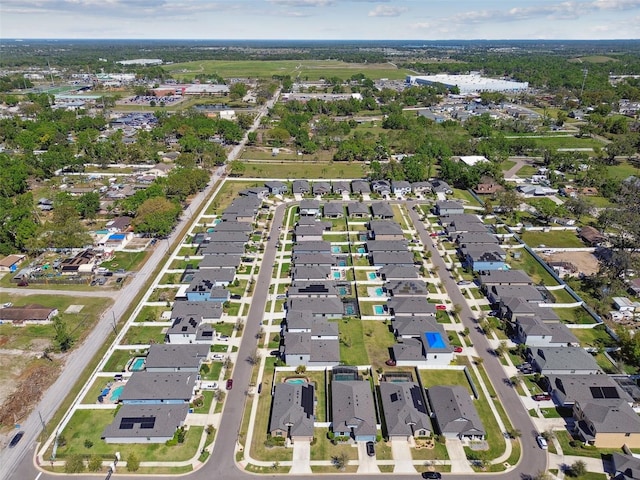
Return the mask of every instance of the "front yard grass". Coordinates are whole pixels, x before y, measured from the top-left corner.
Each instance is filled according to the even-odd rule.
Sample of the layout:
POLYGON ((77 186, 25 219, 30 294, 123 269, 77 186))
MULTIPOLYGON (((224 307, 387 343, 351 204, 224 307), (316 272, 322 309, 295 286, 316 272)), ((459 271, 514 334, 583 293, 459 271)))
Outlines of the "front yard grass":
POLYGON ((148 252, 144 251, 136 252, 130 252, 116 251, 112 259, 100 264, 101 267, 111 270, 123 269, 127 271, 135 271, 144 259, 148 252))
POLYGON ((165 306, 143 306, 135 320, 135 322, 153 322, 162 321, 161 318, 162 313, 166 311, 170 311, 170 308, 165 306))
POLYGON ((436 370, 428 369, 424 370, 420 369, 419 372, 423 387, 427 389, 430 387, 440 385, 461 385, 468 389, 470 394, 472 393, 471 389, 463 370, 457 369, 448 369, 436 370))
MULTIPOLYGON (((327 435, 330 429, 326 428, 314 428, 314 435, 315 443, 311 448, 311 460, 329 460, 333 457, 345 453, 349 460, 354 460, 358 458, 358 450, 350 444, 341 444, 333 445, 327 435)), ((331 467, 335 470, 335 467, 331 467)))

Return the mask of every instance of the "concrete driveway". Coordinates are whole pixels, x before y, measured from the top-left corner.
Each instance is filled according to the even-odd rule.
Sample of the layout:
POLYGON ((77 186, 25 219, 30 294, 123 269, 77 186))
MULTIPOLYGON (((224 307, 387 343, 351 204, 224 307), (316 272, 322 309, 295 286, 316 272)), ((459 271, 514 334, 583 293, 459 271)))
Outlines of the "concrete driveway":
POLYGON ((474 473, 474 471, 466 457, 466 456, 461 439, 446 439, 446 446, 451 463, 451 473, 474 473))
POLYGON ((391 439, 391 443, 392 455, 395 462, 394 469, 394 473, 417 473, 413 464, 411 451, 409 443, 403 439, 391 439))
POLYGON ((361 442, 357 443, 359 463, 357 473, 380 473, 376 460, 376 456, 369 456, 366 451, 366 442, 361 442))
POLYGON ((293 451, 292 466, 289 473, 303 474, 312 473, 310 462, 310 442, 298 440, 293 445, 293 451))

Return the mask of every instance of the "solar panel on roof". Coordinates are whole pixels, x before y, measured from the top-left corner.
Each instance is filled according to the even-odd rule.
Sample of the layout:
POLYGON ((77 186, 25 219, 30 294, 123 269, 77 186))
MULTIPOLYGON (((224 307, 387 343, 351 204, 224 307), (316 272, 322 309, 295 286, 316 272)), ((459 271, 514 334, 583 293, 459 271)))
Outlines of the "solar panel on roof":
POLYGON ((616 387, 590 387, 591 395, 592 393, 592 398, 597 399, 615 399, 620 398, 616 387))
POLYGON ((125 430, 133 429, 136 424, 140 424, 140 429, 153 429, 155 425, 156 417, 122 417, 120 424, 120 429, 125 430))

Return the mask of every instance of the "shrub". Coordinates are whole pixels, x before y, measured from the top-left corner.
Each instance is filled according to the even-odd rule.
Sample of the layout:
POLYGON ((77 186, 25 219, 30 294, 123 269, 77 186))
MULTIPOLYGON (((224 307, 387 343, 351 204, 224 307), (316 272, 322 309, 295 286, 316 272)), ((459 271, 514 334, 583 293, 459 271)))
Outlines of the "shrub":
POLYGON ((77 454, 69 457, 65 462, 64 469, 65 473, 80 473, 85 471, 85 465, 83 455, 77 454))
POLYGON ((93 447, 93 442, 89 439, 85 439, 84 442, 84 447, 88 449, 89 449, 93 447))
POLYGON ((135 472, 139 469, 140 465, 140 461, 135 453, 130 453, 126 460, 127 462, 127 471, 131 472, 135 472))
POLYGON ((102 458, 98 455, 92 455, 89 460, 88 465, 88 470, 92 472, 97 472, 101 470, 102 468, 102 458))

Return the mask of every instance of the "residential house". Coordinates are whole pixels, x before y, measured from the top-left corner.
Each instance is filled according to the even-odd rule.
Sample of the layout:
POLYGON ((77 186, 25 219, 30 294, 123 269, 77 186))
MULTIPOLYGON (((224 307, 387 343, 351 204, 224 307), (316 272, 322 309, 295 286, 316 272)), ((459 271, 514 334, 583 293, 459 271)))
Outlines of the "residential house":
POLYGON ((299 297, 303 298, 314 297, 337 297, 339 293, 336 286, 335 282, 331 281, 306 281, 294 280, 287 290, 287 296, 290 298, 299 297))
POLYGON ((292 193, 295 194, 299 194, 303 195, 307 194, 311 192, 310 186, 308 181, 300 179, 301 180, 294 180, 292 184, 292 193))
POLYGON ((410 279, 416 279, 420 277, 417 267, 414 265, 410 266, 406 265, 386 265, 380 269, 376 272, 379 278, 384 281, 410 279))
POLYGON ((597 375, 589 374, 585 375, 573 374, 569 375, 565 374, 553 375, 551 374, 546 376, 547 390, 552 396, 554 400, 558 405, 566 407, 571 407, 578 401, 585 403, 609 399, 623 399, 632 407, 635 400, 615 382, 613 378, 607 375, 597 375))
POLYGON ((581 438, 584 442, 597 448, 621 448, 624 444, 629 448, 640 448, 640 416, 629 405, 625 400, 618 398, 606 398, 593 401, 577 400, 573 407, 574 429, 573 433, 581 438))
POLYGON ((462 233, 471 233, 476 232, 481 233, 485 233, 489 231, 486 225, 482 223, 479 219, 475 220, 459 219, 455 219, 448 224, 445 229, 447 233, 451 238, 455 238, 456 235, 462 233))
POLYGON ((411 190, 411 185, 408 181, 400 180, 392 180, 391 185, 392 193, 397 196, 405 196, 411 193, 412 189, 411 190))
POLYGON ((115 413, 115 419, 102 431, 101 438, 108 444, 113 443, 117 444, 130 443, 148 443, 163 444, 172 439, 177 429, 183 425, 189 410, 189 404, 127 404, 121 406, 115 413))
POLYGON ((307 199, 301 201, 299 207, 299 212, 300 216, 310 216, 317 217, 321 215, 320 204, 319 200, 307 199))
POLYGON ((589 245, 594 246, 599 246, 606 242, 606 237, 598 230, 594 227, 590 226, 584 226, 579 230, 579 235, 582 240, 589 245))
POLYGON ((430 303, 426 297, 420 296, 400 296, 390 298, 387 303, 389 311, 392 316, 414 316, 436 314, 436 309, 435 304, 430 303))
POLYGON ((120 216, 106 223, 105 227, 109 232, 114 233, 120 233, 128 231, 131 226, 132 218, 128 216, 120 216))
MULTIPOLYGON (((198 250, 198 255, 234 255, 241 256, 245 254, 245 244, 240 242, 227 243, 221 242, 216 242, 214 243, 202 243, 198 250)), ((218 232, 221 233, 227 233, 225 232, 218 232)))
POLYGON ((322 241, 324 232, 327 231, 327 225, 331 224, 327 222, 316 222, 312 225, 299 225, 299 224, 294 227, 294 241, 298 243, 309 241, 322 241))
POLYGON ((500 284, 498 285, 494 285, 489 288, 485 289, 488 300, 493 304, 503 307, 506 299, 515 298, 519 298, 531 303, 540 303, 544 301, 544 297, 537 287, 530 285, 510 285, 500 284))
POLYGON ((244 231, 219 231, 215 230, 207 235, 205 243, 238 243, 243 245, 248 242, 250 236, 250 232, 244 231))
POLYGON ((624 454, 613 452, 611 457, 612 471, 614 476, 611 478, 614 480, 640 480, 640 458, 634 456, 628 448, 627 448, 624 454))
POLYGON ((223 268, 209 268, 196 271, 189 285, 185 290, 186 295, 188 300, 194 301, 203 300, 207 300, 212 301, 208 297, 208 293, 215 289, 222 288, 227 286, 234 281, 236 272, 235 268, 225 267, 223 268))
POLYGON ((373 191, 374 192, 383 196, 389 196, 391 193, 391 185, 389 181, 383 180, 377 180, 372 182, 371 186, 373 191))
POLYGON ((331 277, 331 268, 327 265, 313 265, 296 265, 291 271, 291 277, 294 281, 301 280, 305 281, 318 280, 329 280, 331 277))
POLYGON ((371 206, 373 218, 380 219, 393 219, 394 213, 392 207, 388 204, 384 202, 374 202, 371 206))
POLYGON ((280 353, 285 362, 289 366, 319 366, 330 367, 340 364, 340 352, 339 339, 330 337, 328 338, 320 338, 310 332, 287 332, 283 338, 283 343, 280 347, 280 353))
MULTIPOLYGON (((462 230, 461 225, 478 225, 482 226, 486 228, 481 219, 477 215, 473 214, 450 214, 445 216, 440 216, 438 220, 443 227, 447 227, 457 222, 460 226, 458 227, 459 233, 463 233, 468 230, 462 230)), ((469 231, 475 231, 474 229, 469 231)))
POLYGON ((394 241, 390 240, 368 240, 366 243, 366 249, 368 253, 381 252, 408 252, 408 244, 406 240, 403 239, 394 241))
POLYGON ((560 322, 543 322, 540 318, 536 317, 519 316, 516 320, 516 333, 520 342, 531 347, 551 347, 574 346, 579 346, 579 342, 576 337, 566 325, 560 322))
POLYGON ((313 183, 312 187, 312 191, 313 195, 318 195, 323 196, 327 194, 331 193, 331 186, 329 182, 323 181, 318 181, 313 183))
POLYGON ((464 214, 464 207, 461 202, 445 200, 441 200, 436 202, 435 209, 435 214, 439 216, 460 215, 464 214))
POLYGON ((151 344, 147 355, 145 359, 144 368, 145 371, 154 373, 161 372, 192 372, 197 374, 200 370, 201 363, 206 360, 209 352, 210 346, 205 344, 151 344))
POLYGON ((488 245, 497 246, 500 244, 500 240, 494 235, 487 232, 468 232, 457 234, 453 239, 459 248, 472 248, 477 245, 488 245))
POLYGON ((513 322, 515 318, 519 318, 527 316, 530 317, 536 316, 544 322, 557 322, 561 320, 553 310, 554 309, 541 306, 538 301, 530 301, 525 298, 519 297, 502 297, 500 301, 498 313, 501 317, 513 322))
POLYGON ((147 169, 147 174, 156 176, 157 177, 167 177, 169 172, 174 168, 175 164, 165 163, 158 163, 148 170, 147 169))
POLYGON ((215 330, 210 323, 204 323, 202 319, 197 317, 178 317, 173 319, 173 322, 165 334, 165 343, 178 344, 205 344, 209 345, 213 343, 215 330))
POLYGON ((293 245, 293 256, 304 254, 331 254, 331 243, 327 241, 321 241, 305 241, 297 243, 293 245))
POLYGON ((202 259, 198 264, 198 269, 203 270, 211 269, 230 268, 236 269, 240 266, 242 258, 236 255, 205 255, 202 259))
POLYGON ((527 273, 522 270, 491 270, 493 271, 482 272, 478 277, 480 281, 481 287, 485 290, 495 285, 511 285, 516 286, 529 285, 533 285, 534 283, 527 273))
POLYGON ((283 437, 289 439, 293 442, 300 441, 312 442, 314 435, 314 424, 315 420, 314 411, 315 394, 313 384, 308 383, 294 384, 284 382, 275 384, 274 388, 269 429, 269 434, 273 437, 283 437))
POLYGON ((313 316, 312 312, 308 311, 288 311, 283 323, 283 327, 287 333, 311 333, 311 340, 339 340, 338 327, 336 323, 331 323, 323 318, 318 318, 313 316))
POLYGON ((270 194, 275 195, 284 195, 288 193, 289 189, 288 185, 286 183, 279 181, 270 181, 265 183, 265 186, 268 190, 270 194))
POLYGON ((425 314, 420 316, 402 316, 394 317, 392 321, 392 326, 395 337, 407 339, 408 338, 419 338, 424 332, 433 330, 437 328, 435 325, 437 324, 434 313, 434 315, 425 314))
POLYGON ((88 275, 92 274, 98 260, 98 258, 95 252, 87 249, 80 252, 71 258, 66 258, 60 262, 59 270, 62 275, 72 275, 83 274, 88 275))
POLYGON ((347 213, 349 217, 358 218, 369 218, 371 216, 369 206, 363 203, 359 202, 352 202, 347 205, 347 213))
POLYGON ((294 254, 292 258, 294 264, 297 267, 305 265, 310 266, 337 266, 337 258, 329 254, 319 254, 294 254))
POLYGON ((475 186, 473 190, 477 195, 492 195, 505 189, 501 185, 494 183, 480 183, 475 186))
POLYGON ((191 400, 194 394, 199 374, 192 372, 151 372, 141 371, 133 373, 124 386, 119 398, 119 402, 123 404, 188 404, 191 400))
POLYGON ((334 202, 330 202, 325 204, 324 203, 323 212, 324 217, 331 218, 342 218, 344 215, 344 206, 340 203, 334 202))
POLYGON ((535 370, 544 375, 557 374, 597 374, 602 373, 602 371, 592 356, 584 349, 580 347, 533 347, 527 349, 527 357, 535 370))
POLYGON ((258 198, 262 200, 266 199, 269 195, 269 189, 266 187, 252 187, 245 189, 238 192, 240 196, 250 197, 254 197, 258 198))
POLYGON ((398 251, 394 252, 376 251, 369 254, 370 260, 372 265, 378 267, 382 267, 386 265, 412 265, 415 263, 414 254, 408 251, 398 251))
POLYGON ((364 380, 338 380, 334 378, 331 383, 331 401, 332 413, 331 418, 332 430, 336 436, 353 438, 356 442, 369 441, 375 441, 377 436, 376 410, 373 393, 369 382, 364 380))
POLYGON ((488 245, 474 245, 465 249, 464 263, 475 272, 481 272, 495 270, 507 270, 509 267, 506 262, 506 253, 501 248, 488 245))
POLYGON ((287 302, 287 310, 298 311, 311 311, 314 318, 338 319, 342 317, 344 313, 344 307, 341 300, 336 296, 332 297, 298 297, 290 298, 287 302))
POLYGON ((432 188, 430 183, 425 181, 417 181, 419 182, 414 182, 411 184, 412 190, 416 195, 424 195, 432 192, 432 188))
POLYGON ((371 188, 370 183, 364 180, 353 180, 351 183, 351 188, 353 192, 353 193, 360 194, 370 194, 371 192, 371 188))
POLYGON ((5 322, 10 322, 14 324, 33 323, 39 323, 50 322, 58 313, 58 309, 47 307, 37 304, 30 304, 23 306, 13 306, 0 308, 0 323, 5 322))
POLYGON ((419 337, 415 338, 410 338, 398 337, 398 343, 392 346, 393 357, 397 366, 431 366, 435 365, 446 366, 452 362, 454 357, 453 348, 450 346, 447 335, 442 326, 432 321, 428 331, 421 332, 419 337))
POLYGON ((397 280, 389 281, 385 283, 384 289, 389 297, 416 296, 428 296, 429 292, 425 281, 421 279, 413 279, 411 280, 397 280))
POLYGON ((412 437, 430 437, 433 429, 421 387, 416 382, 380 382, 379 388, 386 429, 385 436, 389 438, 403 438, 408 440, 412 437))
POLYGON ((391 221, 381 220, 373 220, 368 223, 369 233, 369 238, 376 240, 404 240, 404 235, 402 229, 397 223, 391 221))
POLYGON ((252 225, 245 222, 231 221, 221 221, 223 222, 216 223, 213 227, 215 232, 233 232, 237 231, 246 232, 250 233, 253 229, 252 225))
POLYGON ((438 432, 446 438, 466 438, 472 440, 484 440, 486 432, 477 411, 472 401, 468 390, 462 386, 432 386, 427 391, 428 399, 438 432))
POLYGON ((332 182, 332 191, 337 194, 350 193, 351 191, 351 185, 349 181, 341 181, 337 180, 337 181, 332 182))
POLYGON ((12 254, 0 259, 0 272, 13 272, 17 271, 19 265, 27 256, 20 254, 12 254))
POLYGON ((193 318, 206 323, 211 323, 219 321, 221 319, 223 311, 223 307, 220 303, 210 302, 200 302, 202 301, 193 302, 181 300, 177 300, 173 302, 170 319, 175 320, 179 318, 193 318))
POLYGON ((453 193, 453 189, 448 185, 448 183, 442 180, 437 179, 430 182, 432 191, 437 194, 439 194, 437 193, 449 195, 453 193))

